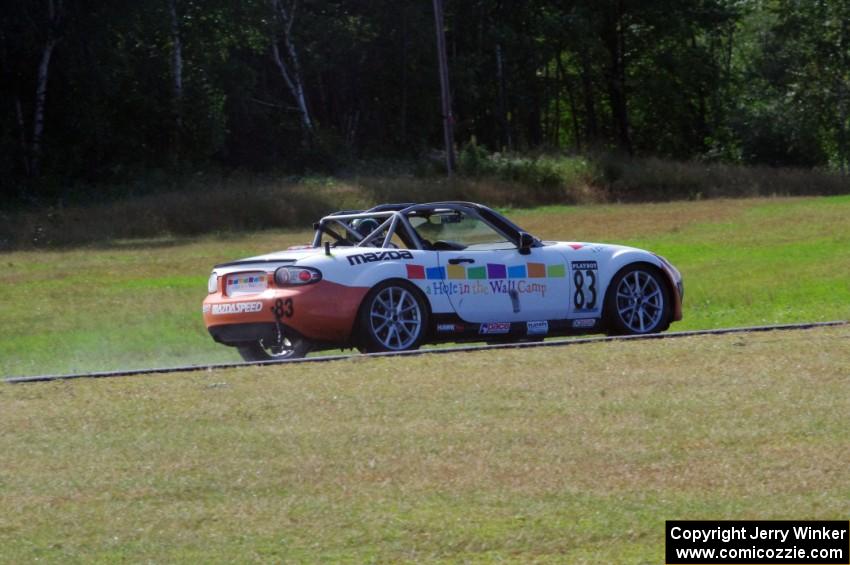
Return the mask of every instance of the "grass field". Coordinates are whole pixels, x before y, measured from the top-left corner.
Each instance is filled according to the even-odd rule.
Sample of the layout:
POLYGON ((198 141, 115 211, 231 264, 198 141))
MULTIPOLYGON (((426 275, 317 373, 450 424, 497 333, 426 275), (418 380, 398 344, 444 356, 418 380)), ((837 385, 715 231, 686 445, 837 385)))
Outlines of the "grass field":
MULTIPOLYGON (((213 343, 202 325, 200 309, 210 268, 216 263, 310 241, 308 232, 269 231, 190 239, 130 240, 62 251, 0 253, 0 282, 5 290, 0 309, 0 376, 234 361, 239 359, 234 350, 213 343)), ((686 279, 685 320, 672 326, 674 330, 850 318, 850 196, 816 198, 725 200, 648 204, 558 207, 508 211, 510 218, 543 238, 634 244, 661 253, 679 267, 686 279)))
POLYGON ((0 443, 0 562, 351 562, 480 562, 663 563, 665 519, 847 519, 850 484, 847 381, 850 376, 850 326, 824 329, 636 342, 600 343, 568 347, 398 359, 348 360, 329 364, 239 369, 208 373, 0 386, 3 428, 0 443))

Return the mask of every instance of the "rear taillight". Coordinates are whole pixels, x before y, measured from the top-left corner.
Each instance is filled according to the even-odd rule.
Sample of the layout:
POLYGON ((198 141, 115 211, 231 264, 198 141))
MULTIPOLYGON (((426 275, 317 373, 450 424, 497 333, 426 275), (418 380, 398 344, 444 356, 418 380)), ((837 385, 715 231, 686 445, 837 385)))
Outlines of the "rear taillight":
POLYGON ((208 280, 208 293, 215 293, 218 288, 218 276, 214 273, 212 273, 208 280))
POLYGON ((320 271, 316 269, 308 267, 300 267, 288 266, 279 268, 275 271, 274 278, 276 285, 280 287, 305 285, 314 283, 322 280, 322 275, 320 271))

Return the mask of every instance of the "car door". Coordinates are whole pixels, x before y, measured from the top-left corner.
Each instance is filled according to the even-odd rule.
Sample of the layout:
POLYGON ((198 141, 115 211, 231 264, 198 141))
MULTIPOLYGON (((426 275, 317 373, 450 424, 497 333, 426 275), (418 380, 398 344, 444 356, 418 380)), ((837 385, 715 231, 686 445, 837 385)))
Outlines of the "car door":
POLYGON ((474 212, 460 209, 448 209, 433 213, 417 221, 416 229, 424 245, 437 252, 438 268, 427 273, 428 284, 425 290, 431 297, 447 298, 455 312, 464 320, 471 323, 538 321, 567 318, 569 311, 569 281, 564 255, 549 246, 532 247, 520 252, 512 234, 506 233, 485 221, 474 212))
POLYGON ((509 248, 453 251, 439 251, 438 260, 444 277, 436 287, 448 297, 457 314, 465 321, 478 323, 495 322, 538 321, 567 318, 569 311, 569 282, 563 256, 556 251, 545 247, 531 248, 528 254, 521 254, 514 245, 509 248))

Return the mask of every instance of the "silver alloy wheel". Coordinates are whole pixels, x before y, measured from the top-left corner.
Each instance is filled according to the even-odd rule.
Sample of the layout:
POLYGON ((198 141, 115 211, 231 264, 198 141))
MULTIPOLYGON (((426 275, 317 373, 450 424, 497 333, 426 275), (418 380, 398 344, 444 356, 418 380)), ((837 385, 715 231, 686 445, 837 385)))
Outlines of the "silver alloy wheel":
POLYGON ((301 336, 292 335, 294 336, 283 336, 278 345, 273 340, 271 345, 266 345, 262 339, 255 341, 237 344, 237 348, 239 353, 245 361, 249 362, 292 359, 303 358, 309 353, 312 348, 313 344, 301 336))
POLYGON ((635 270, 622 278, 616 290, 616 305, 619 318, 628 329, 636 333, 645 333, 658 327, 664 312, 664 294, 658 281, 651 273, 641 270, 635 270))
POLYGON ((286 359, 292 357, 296 351, 296 344, 292 342, 289 338, 283 337, 280 345, 276 345, 266 346, 261 339, 260 342, 260 346, 271 359, 286 359))
POLYGON ((376 340, 385 348, 391 350, 403 350, 408 348, 416 342, 421 332, 422 326, 422 314, 420 304, 410 291, 398 286, 389 286, 378 293, 372 301, 369 314, 371 328, 376 340))

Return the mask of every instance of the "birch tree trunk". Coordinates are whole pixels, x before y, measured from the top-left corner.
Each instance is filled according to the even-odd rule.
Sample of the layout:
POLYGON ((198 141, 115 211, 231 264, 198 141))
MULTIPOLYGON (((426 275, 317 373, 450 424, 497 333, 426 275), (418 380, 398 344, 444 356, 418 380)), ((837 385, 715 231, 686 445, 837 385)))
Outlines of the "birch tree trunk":
POLYGON ((54 37, 49 37, 45 44, 38 69, 33 118, 33 129, 30 147, 29 170, 32 177, 40 176, 40 171, 42 155, 42 145, 44 129, 44 117, 47 95, 50 60, 57 41, 54 37))
POLYGON ((301 122, 308 141, 312 140, 314 132, 314 126, 307 102, 297 49, 292 37, 291 32, 294 23, 296 0, 288 7, 280 0, 271 0, 271 4, 275 17, 280 20, 282 31, 280 37, 274 37, 272 41, 272 53, 274 61, 298 107, 301 122), (284 48, 283 56, 279 45, 281 41, 284 48))
POLYGON ((63 11, 62 0, 48 0, 48 7, 47 36, 38 68, 34 103, 32 135, 30 142, 29 163, 27 168, 31 177, 35 178, 39 176, 40 172, 43 148, 44 118, 47 96, 50 63, 53 51, 60 38, 60 30, 63 18, 63 11))
POLYGON ((172 59, 172 80, 174 129, 173 134, 172 161, 176 164, 179 160, 181 152, 181 141, 183 125, 183 68, 182 45, 176 0, 169 0, 169 11, 171 27, 172 59))
POLYGON ((453 130, 454 120, 451 109, 451 101, 445 38, 443 7, 442 0, 433 0, 438 57, 438 66, 441 89, 441 101, 446 159, 447 176, 451 177, 455 168, 454 139, 453 130))

